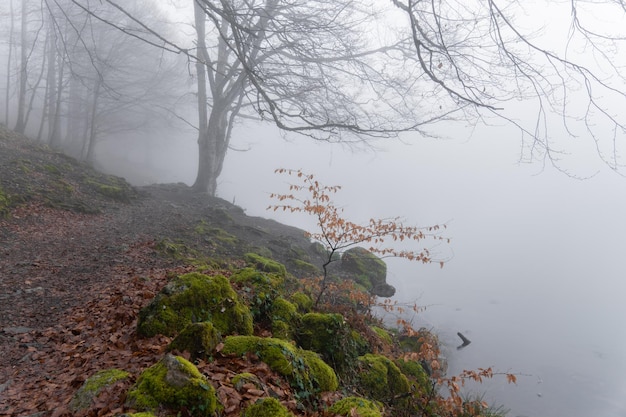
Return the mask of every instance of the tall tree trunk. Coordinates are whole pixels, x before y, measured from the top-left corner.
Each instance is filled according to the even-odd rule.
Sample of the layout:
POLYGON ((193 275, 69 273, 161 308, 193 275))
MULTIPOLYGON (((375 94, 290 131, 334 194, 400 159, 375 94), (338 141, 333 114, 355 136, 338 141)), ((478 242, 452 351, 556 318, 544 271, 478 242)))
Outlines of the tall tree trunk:
POLYGON ((20 73, 20 78, 18 96, 18 111, 16 124, 14 130, 20 133, 24 133, 26 125, 25 124, 26 100, 26 91, 28 71, 27 40, 27 15, 26 0, 22 0, 21 17, 21 50, 20 73))
POLYGON ((14 15, 13 0, 10 0, 9 6, 10 8, 10 24, 9 35, 8 52, 6 72, 6 84, 5 107, 5 124, 8 125, 10 113, 9 114, 10 103, 9 105, 11 86, 11 71, 12 55, 14 44, 14 15))
POLYGON ((89 134, 87 138, 86 137, 87 149, 85 159, 89 164, 93 165, 94 161, 94 156, 97 139, 97 130, 98 108, 99 98, 102 81, 100 77, 96 76, 93 94, 93 98, 90 116, 90 123, 89 134))
POLYGON ((217 193, 217 180, 221 172, 226 151, 222 151, 222 145, 225 141, 228 133, 227 110, 218 107, 219 101, 214 100, 212 110, 208 122, 207 128, 201 131, 198 143, 199 149, 198 173, 193 189, 199 192, 206 192, 213 196, 217 193))
POLYGON ((57 142, 57 138, 55 136, 55 129, 54 125, 57 112, 56 107, 56 90, 57 76, 56 69, 57 65, 56 48, 56 31, 54 27, 52 19, 48 23, 48 31, 47 35, 48 45, 48 63, 46 83, 46 89, 47 93, 46 98, 46 113, 48 120, 48 128, 47 143, 57 142))
MULTIPOLYGON (((212 157, 212 150, 209 125, 208 120, 207 87, 207 70, 203 61, 200 58, 196 63, 196 68, 198 88, 197 92, 198 108, 198 169, 196 179, 192 187, 196 192, 206 192, 211 195, 215 195, 216 189, 216 178, 212 179, 211 166, 210 161, 212 157)), ((198 56, 203 57, 206 50, 206 43, 205 16, 203 11, 198 2, 194 1, 194 16, 198 50, 198 56)))
MULTIPOLYGON (((243 89, 234 94, 225 87, 228 83, 214 80, 223 77, 225 72, 224 63, 218 57, 217 70, 213 68, 207 70, 206 63, 210 61, 206 47, 205 15, 198 2, 194 2, 194 14, 197 38, 198 56, 196 67, 198 87, 197 93, 199 118, 198 155, 198 167, 197 176, 192 188, 198 192, 205 192, 214 196, 217 190, 217 179, 221 173, 229 142, 234 114, 239 110, 243 96, 243 89), (211 94, 212 106, 208 107, 207 81, 208 71, 213 71, 214 76, 211 94), (233 107, 233 100, 238 100, 237 104, 233 107)), ((220 41, 220 47, 227 51, 227 46, 220 41)))
POLYGON ((64 64, 63 59, 59 54, 56 54, 56 59, 57 63, 56 68, 56 83, 54 88, 54 92, 51 96, 53 100, 51 104, 51 110, 54 110, 49 116, 49 143, 56 148, 61 146, 61 128, 60 124, 61 106, 61 102, 63 90, 64 64))

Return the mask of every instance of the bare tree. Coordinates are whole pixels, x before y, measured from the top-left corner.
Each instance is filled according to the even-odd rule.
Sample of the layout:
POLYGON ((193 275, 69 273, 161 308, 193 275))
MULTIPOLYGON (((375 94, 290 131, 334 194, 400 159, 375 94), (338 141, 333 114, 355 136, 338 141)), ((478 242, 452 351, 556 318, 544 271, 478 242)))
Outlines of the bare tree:
POLYGON ((393 0, 393 4, 408 18, 411 38, 420 68, 434 87, 446 94, 450 102, 472 108, 481 117, 497 116, 517 126, 522 135, 523 157, 529 160, 542 159, 569 174, 562 160, 573 138, 588 138, 605 164, 617 171, 625 164, 621 152, 625 150, 626 118, 621 110, 626 103, 626 60, 622 59, 626 51, 626 4, 621 0, 589 2, 579 0, 535 2, 531 4, 514 0, 447 0, 443 1, 393 0), (520 110, 519 102, 526 102, 524 109, 534 112, 534 117, 525 121, 515 113, 520 110))
POLYGON ((295 0, 219 1, 197 0, 194 4, 197 40, 196 65, 198 78, 199 130, 199 169, 194 188, 214 195, 235 120, 239 116, 253 116, 271 121, 284 131, 296 132, 318 140, 333 141, 362 140, 366 137, 390 137, 404 131, 423 131, 422 127, 435 121, 450 118, 457 108, 436 107, 437 96, 428 90, 415 90, 420 76, 409 62, 414 59, 407 52, 408 45, 403 37, 386 30, 387 39, 377 38, 370 33, 380 11, 375 2, 318 0, 313 1, 295 0), (437 111, 424 111, 428 103, 437 111))

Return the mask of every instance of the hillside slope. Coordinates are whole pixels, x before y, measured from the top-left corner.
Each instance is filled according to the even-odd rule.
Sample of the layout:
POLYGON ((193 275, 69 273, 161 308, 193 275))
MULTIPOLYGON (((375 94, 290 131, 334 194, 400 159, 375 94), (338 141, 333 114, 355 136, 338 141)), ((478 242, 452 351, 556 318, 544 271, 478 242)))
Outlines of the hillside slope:
MULTIPOLYGON (((75 348, 87 337, 102 341, 104 351, 115 350, 114 346, 104 346, 113 333, 130 341, 133 326, 122 329, 120 325, 130 325, 139 309, 166 283, 169 275, 188 270, 189 259, 200 259, 218 265, 239 259, 248 251, 265 252, 285 264, 293 273, 306 274, 297 258, 320 264, 315 252, 301 230, 266 219, 247 217, 242 209, 223 200, 193 193, 183 183, 133 188, 120 178, 101 174, 62 154, 36 144, 0 126, 0 352, 0 414, 25 415, 40 409, 43 402, 53 402, 45 407, 54 407, 54 401, 65 401, 91 371, 103 368, 104 362, 115 362, 115 355, 103 355, 99 351, 81 352, 75 348), (76 363, 67 356, 76 354, 76 363), (91 317, 88 327, 84 317, 91 317)), ((138 369, 156 358, 145 355, 134 365, 138 369)))

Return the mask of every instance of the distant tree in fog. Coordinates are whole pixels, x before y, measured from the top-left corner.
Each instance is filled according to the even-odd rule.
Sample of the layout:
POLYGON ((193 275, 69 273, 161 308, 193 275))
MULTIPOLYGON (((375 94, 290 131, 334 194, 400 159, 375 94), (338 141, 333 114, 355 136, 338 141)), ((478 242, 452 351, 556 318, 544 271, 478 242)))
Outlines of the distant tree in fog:
MULTIPOLYGON (((15 36, 16 29, 10 28, 8 51, 20 50, 20 60, 8 60, 5 122, 10 123, 9 110, 11 103, 16 103, 15 130, 25 131, 56 147, 64 147, 71 155, 93 162, 95 145, 98 141, 128 130, 149 128, 150 123, 168 118, 165 110, 182 92, 173 90, 185 82, 174 68, 174 58, 136 38, 132 38, 89 14, 70 0, 38 3, 25 7, 28 2, 23 1, 19 17, 12 0, 10 22, 21 22, 20 36, 15 36)), ((94 4, 90 8, 101 17, 124 24, 129 18, 115 9, 94 4)), ((149 2, 138 0, 130 10, 149 10, 149 2)), ((159 19, 157 11, 141 14, 147 21, 159 19)))

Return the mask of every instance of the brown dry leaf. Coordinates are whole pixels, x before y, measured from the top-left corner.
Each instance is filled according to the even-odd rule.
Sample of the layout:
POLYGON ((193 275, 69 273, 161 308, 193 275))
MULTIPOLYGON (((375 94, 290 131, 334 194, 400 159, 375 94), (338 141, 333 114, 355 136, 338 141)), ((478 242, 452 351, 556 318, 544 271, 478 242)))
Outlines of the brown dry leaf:
POLYGON ((263 396, 265 395, 265 391, 254 388, 250 389, 248 389, 245 395, 258 396, 263 396))

